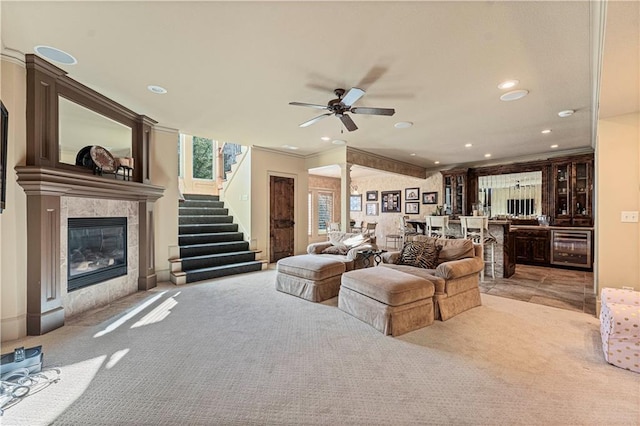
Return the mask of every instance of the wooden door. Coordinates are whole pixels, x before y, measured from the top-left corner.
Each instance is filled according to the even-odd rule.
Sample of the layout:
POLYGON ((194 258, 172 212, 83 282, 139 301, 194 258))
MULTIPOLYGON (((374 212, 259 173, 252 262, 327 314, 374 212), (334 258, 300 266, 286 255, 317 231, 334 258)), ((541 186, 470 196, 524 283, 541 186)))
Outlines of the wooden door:
POLYGON ((277 262, 279 259, 293 255, 294 251, 294 179, 285 177, 271 176, 270 179, 270 262, 277 262))

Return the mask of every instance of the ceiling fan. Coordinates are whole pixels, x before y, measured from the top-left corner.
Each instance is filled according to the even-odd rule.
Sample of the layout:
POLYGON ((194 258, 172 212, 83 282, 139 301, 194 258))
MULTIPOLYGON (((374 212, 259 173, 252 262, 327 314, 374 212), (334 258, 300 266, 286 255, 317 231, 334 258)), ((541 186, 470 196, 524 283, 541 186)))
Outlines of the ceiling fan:
POLYGON ((310 107, 329 111, 329 112, 313 118, 299 125, 299 127, 306 127, 328 116, 333 115, 338 116, 348 131, 356 131, 358 128, 349 115, 345 114, 348 112, 355 114, 363 114, 392 116, 396 111, 392 108, 353 107, 352 105, 357 101, 365 94, 364 90, 353 87, 345 95, 345 90, 340 88, 334 90, 334 94, 338 97, 336 99, 330 100, 326 106, 324 105, 295 102, 290 102, 289 105, 310 107))

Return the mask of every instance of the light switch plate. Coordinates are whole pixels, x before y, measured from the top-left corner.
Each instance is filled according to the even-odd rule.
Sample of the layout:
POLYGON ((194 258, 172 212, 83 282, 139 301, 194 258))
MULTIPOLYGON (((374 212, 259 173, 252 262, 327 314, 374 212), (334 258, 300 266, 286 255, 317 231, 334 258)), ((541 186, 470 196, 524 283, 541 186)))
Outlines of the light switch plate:
POLYGON ((621 222, 638 222, 638 211, 622 211, 621 214, 621 222))

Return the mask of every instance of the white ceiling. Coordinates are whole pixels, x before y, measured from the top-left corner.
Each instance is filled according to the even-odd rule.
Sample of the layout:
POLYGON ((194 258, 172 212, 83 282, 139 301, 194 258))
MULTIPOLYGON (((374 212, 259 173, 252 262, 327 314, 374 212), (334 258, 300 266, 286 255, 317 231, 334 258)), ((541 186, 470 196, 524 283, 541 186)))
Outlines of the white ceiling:
MULTIPOLYGON (((456 164, 481 162, 489 152, 491 161, 553 152, 549 145, 558 144, 561 151, 592 147, 592 77, 600 34, 592 26, 591 1, 546 2, 362 2, 213 2, 158 1, 154 2, 36 2, 1 1, 3 54, 32 53, 35 45, 50 45, 67 51, 78 59, 77 66, 60 65, 71 77, 163 125, 190 134, 243 144, 283 149, 282 145, 294 145, 302 156, 334 147, 321 136, 346 140, 349 146, 431 168, 436 160, 446 167, 456 164), (352 115, 359 129, 348 133, 336 117, 329 117, 309 127, 300 129, 298 125, 323 111, 287 105, 291 101, 324 104, 333 98, 333 88, 358 86, 368 93, 355 105, 396 108, 395 117, 352 115), (502 102, 497 84, 506 79, 520 79, 519 89, 529 89, 530 95, 518 101, 502 102), (146 89, 152 84, 167 88, 167 95, 155 95, 146 89), (415 125, 408 129, 394 129, 394 122, 411 121, 415 125), (575 108, 573 117, 558 118, 558 111, 575 108), (549 135, 541 134, 542 129, 552 129, 549 135)), ((625 52, 638 60, 638 38, 629 42, 624 29, 638 27, 637 1, 621 6, 616 3, 622 23, 617 29, 620 35, 607 41, 627 46, 625 52)), ((610 80, 635 81, 636 93, 621 90, 616 96, 624 98, 614 113, 637 107, 637 75, 621 66, 610 80)))

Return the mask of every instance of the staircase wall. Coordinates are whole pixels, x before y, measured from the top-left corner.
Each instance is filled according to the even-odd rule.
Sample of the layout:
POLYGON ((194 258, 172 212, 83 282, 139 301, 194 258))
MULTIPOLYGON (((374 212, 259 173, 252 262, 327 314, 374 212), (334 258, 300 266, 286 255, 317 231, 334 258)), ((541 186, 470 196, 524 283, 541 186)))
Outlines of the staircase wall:
POLYGON ((223 183, 223 188, 220 193, 220 200, 225 202, 225 207, 229 209, 229 215, 234 217, 234 222, 238 225, 238 231, 243 232, 245 236, 245 240, 251 242, 254 238, 252 235, 252 218, 251 220, 252 204, 251 170, 252 156, 252 148, 243 148, 243 153, 236 158, 237 163, 232 166, 232 171, 227 174, 227 181, 223 183))
POLYGON ((170 248, 178 246, 178 208, 179 202, 178 177, 178 165, 176 159, 172 156, 167 156, 168 152, 176 152, 179 138, 178 130, 155 126, 153 137, 153 148, 150 153, 151 175, 154 184, 165 187, 164 196, 156 201, 154 211, 155 243, 155 269, 158 282, 170 280, 170 265, 168 260, 170 248))

